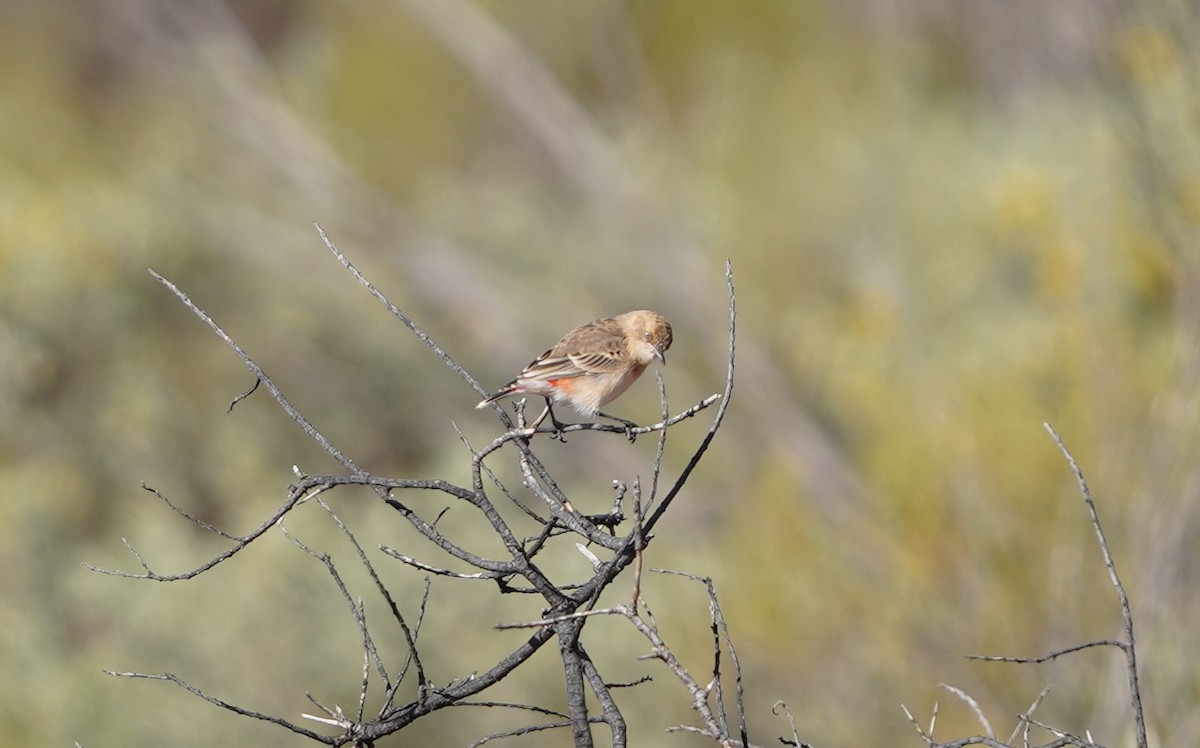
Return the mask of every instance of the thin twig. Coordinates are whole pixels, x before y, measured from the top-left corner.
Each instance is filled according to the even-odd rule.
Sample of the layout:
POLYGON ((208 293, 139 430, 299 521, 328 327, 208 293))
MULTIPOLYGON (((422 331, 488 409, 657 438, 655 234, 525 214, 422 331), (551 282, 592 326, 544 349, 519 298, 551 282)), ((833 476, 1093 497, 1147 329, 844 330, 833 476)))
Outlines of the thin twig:
MULTIPOLYGON (((379 593, 386 603, 403 634, 408 652, 402 673, 411 661, 416 667, 418 694, 422 691, 426 683, 426 677, 416 644, 416 638, 389 589, 384 584, 355 536, 344 522, 323 499, 318 498, 319 504, 343 532, 356 551, 361 565, 365 568, 379 593)), ((381 668, 381 675, 388 690, 393 690, 381 668)))
MULTIPOLYGON (((495 487, 527 516, 540 524, 547 524, 548 521, 523 503, 517 497, 499 478, 487 465, 480 462, 481 472, 486 475, 495 487)), ((459 427, 457 423, 452 421, 452 426, 463 445, 472 456, 474 462, 476 453, 469 440, 459 427)), ((484 486, 481 484, 473 487, 476 491, 482 491, 484 486)))
POLYGON ((1118 598, 1124 625, 1125 639, 1120 645, 1126 656, 1127 672, 1135 726, 1135 737, 1138 748, 1147 748, 1147 738, 1137 668, 1133 619, 1127 593, 1119 578, 1106 537, 1101 525, 1096 507, 1081 469, 1059 435, 1049 423, 1043 423, 1045 428, 1066 459, 1076 479, 1080 492, 1085 503, 1113 586, 1118 598))
POLYGON ((795 748, 809 748, 807 744, 801 742, 798 733, 794 717, 790 709, 786 703, 782 701, 777 701, 772 708, 772 714, 779 715, 781 708, 790 726, 792 738, 791 740, 780 739, 782 742, 795 748))
POLYGON ((627 741, 627 724, 610 691, 610 686, 605 681, 585 648, 579 643, 579 651, 581 656, 584 675, 601 709, 603 721, 607 724, 611 733, 612 745, 618 748, 626 747, 627 741))
POLYGON ((1012 744, 1018 734, 1022 734, 1022 744, 1023 748, 1029 748, 1029 735, 1031 724, 1032 715, 1041 704, 1044 699, 1051 689, 1051 686, 1047 685, 1043 689, 1028 708, 1018 717, 1018 723, 1010 737, 1007 743, 1012 744))
MULTIPOLYGON (((938 686, 954 695, 967 704, 976 716, 988 737, 993 739, 995 735, 990 724, 976 700, 963 690, 945 683, 942 683, 938 686)), ((932 727, 929 733, 932 734, 932 727)))
POLYGON ((710 623, 714 646, 713 687, 717 701, 717 709, 723 733, 728 735, 720 668, 720 653, 723 639, 724 647, 728 650, 735 675, 736 707, 739 719, 739 733, 743 744, 749 744, 748 730, 745 712, 744 691, 741 668, 728 626, 721 610, 714 582, 710 577, 705 577, 675 570, 652 568, 653 573, 681 576, 705 585, 709 597, 710 623))
POLYGON ((143 568, 144 574, 139 574, 98 567, 88 563, 82 564, 88 569, 95 572, 108 575, 134 579, 141 579, 162 582, 171 582, 191 579, 211 569, 235 556, 268 531, 297 505, 311 496, 307 487, 294 487, 290 491, 287 499, 269 518, 248 534, 237 538, 235 545, 209 559, 204 563, 185 572, 174 574, 161 574, 153 571, 140 553, 127 539, 122 538, 123 543, 143 568))
POLYGON ((361 635, 365 652, 375 663, 384 685, 390 685, 388 674, 368 629, 364 611, 359 601, 353 597, 328 553, 322 553, 313 549, 287 530, 286 526, 280 523, 279 527, 284 536, 301 550, 323 564, 349 608, 361 635))
MULTIPOLYGON (((664 457, 668 430, 664 429, 659 434, 654 461, 652 466, 651 481, 651 488, 646 508, 652 508, 657 496, 662 463, 664 457)), ((656 370, 656 379, 660 395, 661 411, 661 420, 666 423, 669 413, 669 408, 665 384, 661 372, 656 370)))
POLYGON ((262 383, 261 379, 256 377, 253 384, 248 389, 231 400, 227 407, 227 413, 232 413, 234 407, 242 401, 246 399, 256 391, 262 383))
POLYGON ((991 662, 999 662, 1023 664, 1039 664, 1056 659, 1062 656, 1094 647, 1103 646, 1114 647, 1120 649, 1124 649, 1124 642, 1116 640, 1095 640, 1061 649, 1042 655, 1031 657, 986 655, 965 655, 966 659, 991 662))
POLYGON ((494 629, 501 630, 527 628, 538 628, 552 626, 567 621, 597 616, 610 615, 627 615, 628 607, 621 605, 608 608, 585 610, 523 622, 494 624, 494 629))
POLYGON ((640 480, 635 478, 633 489, 634 523, 633 533, 634 537, 635 563, 633 588, 630 605, 636 611, 641 590, 641 586, 645 540, 642 530, 643 524, 642 494, 640 480))
POLYGON ((476 380, 409 317, 395 305, 367 279, 333 243, 320 224, 314 224, 325 246, 343 266, 368 292, 385 306, 389 312, 399 320, 449 368, 467 383, 482 397, 486 397, 488 393, 476 380))
MULTIPOLYGON (((723 730, 719 720, 708 704, 708 696, 711 686, 701 686, 691 675, 664 641, 655 625, 627 606, 617 606, 623 609, 626 617, 634 626, 651 644, 653 656, 665 664, 691 695, 692 707, 697 713, 704 725, 701 732, 718 741, 727 741, 729 737, 727 730, 723 730)), ((648 617, 652 619, 649 608, 643 599, 642 607, 646 609, 648 617)))
POLYGON ((677 479, 675 483, 649 517, 646 523, 645 532, 650 532, 686 483, 691 473, 699 463, 719 429, 730 404, 734 383, 736 327, 736 298, 731 260, 727 259, 725 268, 729 302, 729 322, 726 385, 721 397, 721 402, 711 426, 695 452, 677 479))
MULTIPOLYGON (((558 722, 531 725, 500 732, 489 734, 469 744, 467 748, 476 748, 494 740, 513 737, 517 737, 548 730, 571 727, 572 721, 565 719, 558 722)), ((589 717, 588 721, 592 723, 599 723, 603 721, 603 717, 589 717)), ((468 705, 487 705, 478 703, 472 703, 468 705)))
POLYGON ((281 726, 291 731, 325 744, 334 745, 336 739, 320 735, 281 718, 250 710, 212 696, 192 685, 170 672, 155 674, 135 672, 120 672, 105 669, 103 673, 116 677, 135 679, 156 680, 168 681, 190 692, 194 695, 221 708, 243 716, 249 717, 281 726))
POLYGON ((224 531, 204 521, 171 502, 166 496, 157 489, 149 486, 143 481, 140 484, 142 489, 152 493, 168 506, 172 511, 201 528, 209 532, 231 541, 240 541, 240 538, 224 531))
POLYGON ((389 546, 381 545, 380 549, 383 553, 415 568, 437 575, 461 579, 492 580, 501 578, 514 572, 503 572, 487 571, 472 573, 461 573, 428 564, 401 553, 389 546))
POLYGON ((282 410, 296 423, 301 427, 310 438, 335 459, 353 473, 361 472, 358 466, 339 450, 306 418, 295 408, 265 371, 204 311, 193 302, 190 297, 165 277, 150 269, 149 274, 166 287, 190 310, 228 345, 262 385, 266 387, 282 410))

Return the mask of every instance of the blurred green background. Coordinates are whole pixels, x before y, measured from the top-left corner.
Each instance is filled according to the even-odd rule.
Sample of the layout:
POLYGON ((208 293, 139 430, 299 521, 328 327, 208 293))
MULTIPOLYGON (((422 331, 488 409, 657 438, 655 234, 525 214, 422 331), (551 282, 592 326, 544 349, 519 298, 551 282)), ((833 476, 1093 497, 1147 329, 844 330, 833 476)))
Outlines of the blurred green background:
MULTIPOLYGON (((787 701, 803 739, 817 746, 920 745, 897 702, 925 718, 939 698, 941 738, 978 733, 978 723, 938 682, 970 691, 1002 736, 1047 683, 1040 719, 1115 746, 1132 745, 1122 659, 1101 649, 1035 668, 968 662, 964 653, 1029 654, 1119 634, 1119 612, 1070 472, 1040 424, 1052 422, 1086 471, 1133 603, 1152 742, 1200 744, 1199 599, 1200 464, 1200 253, 1200 51, 1195 3, 963 0, 576 2, 5 0, 0 61, 0 743, 6 746, 304 745, 286 731, 225 713, 168 684, 111 679, 100 669, 172 671, 223 698, 300 722, 307 692, 353 711, 362 666, 356 629, 325 571, 277 533, 197 581, 165 585, 94 575, 81 562, 137 571, 124 536, 161 572, 181 572, 225 547, 164 509, 139 481, 233 533, 254 528, 282 501, 294 464, 313 474, 336 469, 261 391, 227 415, 224 408, 252 379, 230 351, 145 271, 150 266, 180 285, 268 370, 299 409, 361 466, 384 476, 467 478, 455 422, 475 444, 497 433, 495 418, 330 258, 311 224, 316 220, 363 271, 488 387, 497 386, 574 323, 648 306, 673 321, 676 341, 663 375, 676 408, 721 389, 725 340, 724 258, 732 258, 740 295, 738 388, 724 432, 661 528, 647 563, 714 576, 743 663, 752 740, 767 746, 790 731, 770 705, 787 701)), ((534 600, 492 600, 494 588, 433 579, 424 647, 431 678, 441 684, 484 667, 527 635, 489 626, 538 616, 534 600)), ((585 640, 611 679, 656 678, 623 698, 635 746, 710 744, 663 728, 690 719, 686 694, 619 621, 594 621, 585 640)), ((654 443, 582 434, 542 449, 587 512, 606 509, 611 478, 646 477, 654 443)), ((698 585, 656 576, 645 587, 665 634, 702 681, 710 664, 706 598, 698 585)), ((536 721, 527 714, 447 710, 389 744, 464 745, 486 732, 536 721)), ((365 542, 424 551, 399 519, 360 491, 332 497, 365 542)), ((494 698, 563 705, 554 646, 494 698)), ((288 528, 353 571, 352 552, 311 505, 288 528)), ((407 614, 416 615, 423 577, 380 558, 407 614)), ((615 410, 646 422, 658 412, 653 383, 641 382, 615 410)), ((678 472, 708 418, 679 428, 666 462, 678 472)), ((443 520, 463 534, 479 523, 457 506, 443 520)), ((428 495, 412 502, 431 518, 448 502, 428 495)), ((587 572, 574 552, 562 554, 565 578, 587 572)), ((520 738, 519 745, 565 745, 561 734, 520 738)))

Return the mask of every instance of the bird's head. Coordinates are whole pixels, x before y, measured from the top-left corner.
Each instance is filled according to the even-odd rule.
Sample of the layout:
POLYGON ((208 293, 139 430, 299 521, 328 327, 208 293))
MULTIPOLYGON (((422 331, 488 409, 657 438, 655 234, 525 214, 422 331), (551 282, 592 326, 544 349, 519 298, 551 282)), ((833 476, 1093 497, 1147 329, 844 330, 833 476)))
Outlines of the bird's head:
POLYGON ((617 318, 627 332, 631 342, 631 346, 640 362, 646 364, 656 358, 665 364, 665 353, 674 340, 671 326, 663 316, 655 312, 646 310, 638 310, 625 313, 617 318))

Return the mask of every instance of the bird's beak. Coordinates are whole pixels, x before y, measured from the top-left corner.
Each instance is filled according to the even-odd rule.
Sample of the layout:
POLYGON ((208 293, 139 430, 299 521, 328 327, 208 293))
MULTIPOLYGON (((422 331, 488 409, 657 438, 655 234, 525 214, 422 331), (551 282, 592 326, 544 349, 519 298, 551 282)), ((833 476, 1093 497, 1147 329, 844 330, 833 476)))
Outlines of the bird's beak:
POLYGON ((655 353, 656 357, 665 365, 666 361, 664 352, 656 348, 655 353))

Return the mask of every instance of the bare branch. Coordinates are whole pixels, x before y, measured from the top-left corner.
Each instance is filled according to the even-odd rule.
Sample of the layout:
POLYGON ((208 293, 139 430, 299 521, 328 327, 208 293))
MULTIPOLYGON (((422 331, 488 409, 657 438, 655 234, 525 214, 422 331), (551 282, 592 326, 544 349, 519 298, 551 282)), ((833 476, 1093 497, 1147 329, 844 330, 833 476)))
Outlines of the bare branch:
MULTIPOLYGON (((663 429, 659 433, 654 461, 652 467, 651 489, 646 507, 651 508, 656 500, 667 437, 667 430, 663 429)), ((667 395, 664 381, 660 371, 656 371, 656 380, 660 396, 661 410, 661 419, 664 423, 668 420, 669 410, 667 395)))
MULTIPOLYGON (((713 685, 702 686, 694 679, 663 640, 656 626, 639 615, 637 611, 627 606, 617 606, 623 610, 626 617, 641 634, 651 643, 653 656, 663 662, 683 685, 691 695, 692 706, 699 716, 704 726, 703 733, 716 740, 728 740, 728 731, 722 728, 721 721, 708 704, 708 695, 713 685)), ((649 609, 643 600, 642 605, 650 616, 649 609)))
MULTIPOLYGON (((912 713, 902 701, 900 707, 918 734, 927 745, 934 746, 934 742, 931 735, 925 731, 912 713)), ((935 714, 936 712, 936 704, 935 706, 935 714)))
MULTIPOLYGON (((135 548, 125 538, 123 541, 145 571, 143 575, 102 568, 86 563, 82 565, 92 571, 103 574, 135 579, 143 579, 161 582, 171 582, 191 579, 230 559, 268 531, 289 512, 310 495, 306 489, 294 486, 289 492, 288 498, 268 519, 247 535, 235 538, 235 545, 198 566, 184 573, 165 575, 154 572, 135 548)), ((318 488, 316 494, 325 489, 318 488)))
POLYGON ((336 745, 336 739, 320 735, 281 718, 250 710, 222 700, 211 695, 192 685, 170 672, 151 674, 135 672, 121 672, 104 669, 103 673, 116 677, 135 679, 157 680, 168 681, 190 692, 194 695, 221 708, 240 715, 282 726, 291 731, 325 744, 336 745))
POLYGON ((364 654, 374 662, 384 684, 389 687, 391 683, 384 664, 369 632, 361 600, 354 599, 328 553, 318 553, 289 532, 281 522, 280 530, 294 545, 323 564, 348 606, 358 628, 363 642, 364 654))
POLYGON ((172 511, 201 528, 228 540, 237 541, 242 539, 231 534, 227 533, 189 513, 185 510, 171 502, 165 495, 158 490, 149 486, 144 481, 139 485, 145 490, 152 493, 168 506, 172 511))
POLYGON ((729 317, 727 369, 725 390, 722 394, 721 403, 708 432, 672 487, 652 513, 646 523, 645 532, 650 532, 686 483, 692 471, 699 463, 719 429, 730 403, 734 384, 736 327, 736 296, 733 279, 732 262, 726 259, 726 278, 729 302, 729 317))
MULTIPOLYGON (((986 734, 990 738, 994 738, 995 734, 990 724, 976 700, 963 690, 945 683, 940 683, 939 687, 954 695, 964 702, 975 714, 986 734)), ((930 732, 932 735, 932 726, 930 732)))
POLYGON ((713 639, 713 687, 717 703, 717 711, 723 734, 728 734, 728 726, 726 720, 720 665, 722 642, 729 653, 735 674, 736 694, 736 703, 739 719, 739 730, 742 743, 749 744, 744 706, 744 694, 740 664, 725 620, 721 611, 715 585, 710 577, 703 577, 675 570, 653 568, 653 572, 668 575, 681 576, 705 585, 709 597, 710 623, 713 639))
POLYGON ((237 404, 246 399, 256 391, 262 383, 261 379, 256 377, 254 383, 244 392, 232 399, 227 407, 226 413, 231 413, 237 404))
MULTIPOLYGON (((416 622, 409 634, 406 630, 406 641, 411 641, 409 653, 400 669, 396 680, 388 691, 379 711, 379 718, 383 719, 391 716, 394 699, 401 683, 405 680, 409 667, 417 660, 415 644, 419 637, 424 618, 431 589, 430 577, 425 577, 421 599, 418 606, 416 622)), ((419 673, 417 698, 420 700, 429 687, 423 671, 419 673)), ((398 614, 397 610, 394 615, 398 614)))
POLYGON ((1068 647, 1042 655, 1033 657, 978 655, 966 655, 965 659, 993 662, 1000 662, 1024 664, 1040 664, 1057 658, 1069 654, 1094 647, 1103 646, 1109 646, 1124 650, 1125 643, 1117 640, 1096 640, 1068 647))
POLYGON ((1118 598, 1124 625, 1125 641, 1120 645, 1125 653, 1130 694, 1134 712, 1135 736, 1138 748, 1147 748, 1146 730, 1138 677, 1133 620, 1127 593, 1119 578, 1104 531, 1101 526, 1097 510, 1082 472, 1073 456, 1067 448, 1059 435, 1049 424, 1042 424, 1066 459, 1075 477, 1081 494, 1088 511, 1111 581, 1118 598))
MULTIPOLYGON (((487 735, 469 744, 468 748, 475 748, 495 740, 512 737, 519 737, 537 732, 568 727, 572 725, 571 720, 565 719, 561 721, 532 725, 487 735)), ((464 705, 487 706, 492 705, 485 702, 459 702, 464 705)), ((598 723, 603 721, 603 717, 589 717, 589 722, 598 723)), ((496 706, 508 706, 503 704, 496 704, 496 706)))
MULTIPOLYGON (((407 623, 392 595, 383 583, 359 542, 349 528, 324 500, 318 498, 318 502, 343 532, 354 548, 362 565, 368 573, 381 597, 385 600, 404 637, 408 651, 401 673, 405 672, 410 663, 415 664, 418 680, 418 693, 422 692, 426 684, 425 672, 416 645, 416 635, 407 623)), ((385 684, 389 683, 380 663, 382 677, 385 684)), ((393 685, 388 685, 389 692, 393 690, 393 685)), ((364 637, 366 632, 364 627, 364 637)))
POLYGON ((357 466, 339 450, 310 422, 295 408, 264 370, 205 312, 196 305, 190 298, 172 282, 151 269, 148 273, 166 287, 190 310, 207 325, 228 345, 262 385, 266 387, 282 410, 305 431, 307 435, 335 459, 353 473, 361 472, 357 466))
POLYGON ((1018 734, 1022 734, 1022 744, 1023 748, 1028 748, 1029 744, 1029 735, 1032 715, 1040 705, 1051 689, 1048 684, 1038 695, 1030 706, 1020 716, 1016 727, 1009 738, 1008 743, 1012 744, 1018 734))
POLYGON ((495 624, 494 628, 498 630, 526 628, 538 628, 552 626, 566 621, 596 616, 611 615, 620 615, 624 616, 628 614, 626 606, 615 606, 610 608, 586 610, 524 622, 495 624))
POLYGON ((452 371, 466 382, 482 397, 486 397, 488 393, 475 379, 409 317, 396 306, 365 277, 333 243, 319 224, 314 224, 325 246, 334 256, 368 292, 385 306, 390 313, 400 321, 452 371))
MULTIPOLYGON (((499 489, 504 496, 527 516, 536 522, 545 525, 547 521, 524 503, 507 487, 489 467, 480 460, 479 467, 482 474, 486 474, 492 485, 499 489)), ((452 425, 461 442, 471 455, 474 463, 476 452, 465 435, 459 427, 457 423, 452 421, 452 425)), ((481 480, 478 485, 473 486, 474 490, 479 491, 485 490, 481 480)))
POLYGON ((492 580, 501 578, 514 572, 503 573, 492 571, 488 571, 473 573, 461 573, 430 565, 403 554, 388 546, 380 545, 380 551, 404 563, 424 571, 438 575, 462 579, 492 580))
POLYGON ((562 429, 545 428, 536 430, 519 429, 505 434, 500 438, 507 442, 536 435, 541 435, 553 437, 562 434, 586 431, 594 431, 620 434, 624 435, 631 434, 635 436, 655 432, 662 432, 680 422, 694 416, 724 397, 720 393, 710 395, 687 409, 671 417, 664 416, 660 422, 644 426, 628 427, 596 422, 565 424, 562 429))
POLYGON ((812 748, 806 743, 802 743, 799 737, 794 717, 790 709, 786 703, 782 701, 777 701, 772 708, 772 713, 778 715, 781 709, 788 720, 792 736, 792 740, 779 739, 783 743, 798 748, 812 748))
POLYGON ((641 590, 641 586, 645 540, 643 529, 644 516, 642 506, 640 480, 635 479, 633 493, 634 515, 634 524, 632 535, 634 541, 635 563, 634 580, 630 606, 636 610, 641 590))
POLYGON ((593 661, 581 644, 580 649, 584 675, 601 708, 603 721, 608 725, 612 736, 612 745, 617 746, 625 746, 627 742, 627 726, 625 720, 612 696, 608 685, 604 680, 593 661))

